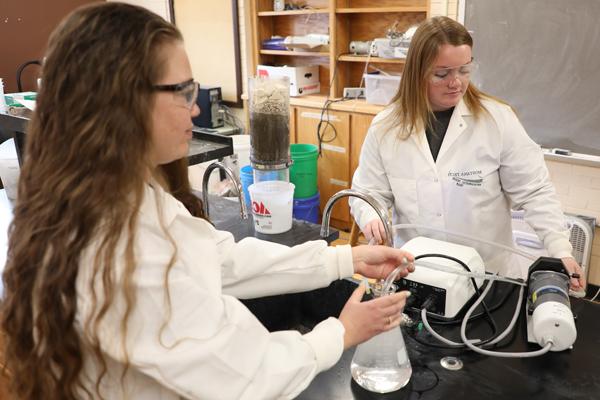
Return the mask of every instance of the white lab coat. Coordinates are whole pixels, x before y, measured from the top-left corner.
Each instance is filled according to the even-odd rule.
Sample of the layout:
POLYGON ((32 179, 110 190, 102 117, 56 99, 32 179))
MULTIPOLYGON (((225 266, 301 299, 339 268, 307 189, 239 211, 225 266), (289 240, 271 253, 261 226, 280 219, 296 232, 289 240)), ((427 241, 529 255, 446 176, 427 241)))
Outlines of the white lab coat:
MULTIPOLYGON (((236 297, 249 298, 288 292, 296 292, 326 286, 333 280, 353 274, 353 264, 349 246, 328 247, 324 241, 309 242, 292 248, 251 238, 235 243, 231 234, 217 230, 204 220, 192 217, 181 203, 158 187, 153 188, 148 185, 140 212, 136 244, 137 267, 133 283, 137 293, 137 302, 131 313, 127 338, 127 349, 131 366, 125 380, 124 388, 120 383, 124 356, 121 346, 121 319, 125 301, 119 292, 114 295, 114 303, 100 327, 100 344, 108 363, 108 371, 102 386, 103 398, 156 399, 285 399, 294 397, 307 386, 316 374, 334 365, 342 355, 344 328, 339 320, 331 318, 317 325, 313 331, 304 335, 294 331, 268 332, 236 297), (175 262, 168 276, 171 308, 169 313, 165 298, 164 283, 166 266, 173 254, 173 246, 161 228, 157 203, 161 205, 164 224, 177 248, 175 262), (166 321, 166 326, 158 340, 162 324, 166 321)), ((96 246, 92 245, 83 255, 77 282, 78 307, 77 324, 79 330, 92 311, 90 283, 96 246)), ((86 354, 85 363, 86 387, 93 393, 100 366, 90 354, 86 354)), ((119 259, 117 278, 122 276, 123 260, 119 259)), ((102 299, 102 292, 97 285, 97 292, 102 299)))
MULTIPOLYGON (((492 100, 485 100, 483 104, 489 112, 476 120, 463 101, 456 105, 436 161, 434 161, 424 132, 412 135, 406 140, 398 140, 396 128, 385 129, 386 125, 381 123, 390 112, 389 108, 377 115, 368 132, 361 151, 359 165, 354 175, 352 187, 370 192, 388 207, 393 207, 393 223, 409 223, 447 230, 505 245, 512 246, 511 209, 525 209, 525 220, 533 227, 552 257, 570 257, 572 249, 563 213, 548 174, 540 147, 530 139, 510 107, 492 100)), ((514 276, 523 272, 506 265, 507 258, 489 246, 477 245, 488 270, 514 276)), ((363 200, 350 199, 351 211, 360 228, 378 216, 363 200)), ((397 248, 409 239, 424 232, 396 230, 394 239, 397 248)), ((470 246, 474 242, 462 242, 470 246)))

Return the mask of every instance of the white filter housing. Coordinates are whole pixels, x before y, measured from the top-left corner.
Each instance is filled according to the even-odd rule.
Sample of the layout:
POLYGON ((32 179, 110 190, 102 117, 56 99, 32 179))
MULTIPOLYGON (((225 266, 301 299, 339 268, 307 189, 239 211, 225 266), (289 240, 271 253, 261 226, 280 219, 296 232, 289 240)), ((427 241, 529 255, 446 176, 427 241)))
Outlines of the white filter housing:
MULTIPOLYGON (((475 294, 475 290, 469 277, 457 275, 451 273, 424 268, 417 265, 414 272, 408 275, 405 279, 409 281, 416 282, 445 290, 446 294, 444 318, 454 318, 463 307, 475 294)), ((402 248, 415 256, 426 254, 441 254, 453 257, 465 263, 473 273, 486 273, 482 258, 474 248, 424 237, 417 237, 407 242, 402 248)), ((459 271, 465 271, 464 267, 455 261, 439 257, 426 257, 423 261, 453 268, 459 271)), ((475 279, 479 288, 483 284, 483 279, 475 279)))
POLYGON ((557 302, 549 301, 541 304, 535 308, 530 320, 531 326, 530 332, 533 334, 533 338, 540 346, 544 346, 549 342, 553 343, 550 351, 562 351, 571 347, 575 341, 577 336, 573 315, 571 310, 567 305, 557 302))

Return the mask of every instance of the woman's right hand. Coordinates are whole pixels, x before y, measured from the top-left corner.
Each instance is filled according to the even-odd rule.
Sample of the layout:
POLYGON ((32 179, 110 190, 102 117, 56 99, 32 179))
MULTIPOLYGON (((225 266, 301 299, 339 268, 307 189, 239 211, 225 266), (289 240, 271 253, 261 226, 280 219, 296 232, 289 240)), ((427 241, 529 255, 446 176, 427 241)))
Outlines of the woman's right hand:
POLYGON ((389 330, 398 327, 400 323, 402 311, 410 292, 406 291, 399 292, 386 296, 363 302, 361 301, 366 289, 364 284, 361 284, 353 293, 345 305, 339 317, 345 329, 344 340, 344 349, 354 346, 363 342, 378 334, 389 330))
POLYGON ((381 244, 385 243, 386 235, 385 228, 383 222, 378 218, 377 218, 370 221, 363 227, 362 232, 367 240, 371 243, 372 239, 375 241, 375 244, 381 244))

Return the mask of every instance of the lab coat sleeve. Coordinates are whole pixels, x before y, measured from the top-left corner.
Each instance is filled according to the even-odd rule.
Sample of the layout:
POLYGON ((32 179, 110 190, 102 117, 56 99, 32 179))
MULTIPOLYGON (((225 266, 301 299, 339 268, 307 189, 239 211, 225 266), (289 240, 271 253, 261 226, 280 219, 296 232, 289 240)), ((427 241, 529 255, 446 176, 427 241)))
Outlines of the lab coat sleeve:
MULTIPOLYGON (((354 174, 352 182, 352 188, 365 191, 372 195, 387 209, 392 207, 394 197, 388 177, 381 157, 380 146, 380 140, 381 134, 377 131, 383 127, 381 121, 384 116, 385 110, 373 120, 361 149, 359 160, 359 164, 354 174)), ((379 217, 375 210, 367 203, 360 199, 354 197, 350 197, 349 202, 354 219, 362 230, 367 223, 379 217)))
POLYGON ((221 257, 223 288, 224 292, 239 298, 251 298, 279 294, 305 291, 327 286, 334 280, 350 276, 354 273, 351 250, 349 245, 329 247, 325 241, 311 241, 292 247, 282 245, 253 238, 246 238, 236 243, 229 232, 215 230, 214 234, 218 245, 218 249, 221 257))
MULTIPOLYGON (((161 250, 159 246, 150 246, 146 240, 146 252, 138 254, 136 272, 133 282, 136 295, 135 305, 130 311, 126 341, 129 367, 150 377, 164 387, 176 393, 183 398, 231 400, 246 399, 291 399, 305 389, 317 373, 333 366, 339 359, 343 351, 344 327, 338 319, 330 318, 317 325, 310 333, 303 335, 295 331, 268 332, 249 310, 234 297, 221 293, 219 267, 212 237, 191 224, 182 224, 176 219, 168 229, 175 240, 180 240, 176 260, 166 276, 165 268, 174 253, 161 250), (192 264, 181 261, 193 253, 206 255, 192 264), (168 294, 163 288, 168 279, 168 294), (190 231, 196 231, 196 236, 189 236, 190 231)), ((113 305, 100 325, 100 345, 105 356, 123 363, 125 358, 121 345, 122 341, 121 319, 124 312, 124 297, 118 291, 113 301, 113 305)), ((313 258, 340 256, 319 246, 311 251, 313 258)), ((83 315, 89 315, 91 296, 84 296, 78 304, 83 315)), ((267 248, 254 243, 263 252, 254 254, 253 258, 262 258, 267 248)))
POLYGON ((507 106, 501 108, 500 116, 497 120, 503 139, 499 171, 502 188, 510 200, 512 209, 523 209, 525 213, 525 219, 532 227, 543 242, 550 256, 559 258, 571 256, 572 247, 569 241, 569 231, 556 194, 553 186, 550 180, 541 149, 527 134, 513 111, 507 106))
MULTIPOLYGON (((286 399, 294 397, 307 386, 317 373, 334 365, 342 354, 344 328, 338 319, 330 318, 317 325, 312 332, 302 335, 295 331, 284 331, 269 333, 239 301, 231 296, 211 294, 197 282, 182 274, 177 264, 172 270, 169 282, 171 303, 170 312, 165 304, 164 291, 156 284, 143 284, 137 287, 137 305, 129 322, 128 351, 130 366, 150 377, 186 399, 286 399), (161 331, 163 320, 168 320, 166 327, 161 331)), ((124 359, 120 346, 120 324, 103 329, 101 344, 106 355, 120 361, 124 359)))

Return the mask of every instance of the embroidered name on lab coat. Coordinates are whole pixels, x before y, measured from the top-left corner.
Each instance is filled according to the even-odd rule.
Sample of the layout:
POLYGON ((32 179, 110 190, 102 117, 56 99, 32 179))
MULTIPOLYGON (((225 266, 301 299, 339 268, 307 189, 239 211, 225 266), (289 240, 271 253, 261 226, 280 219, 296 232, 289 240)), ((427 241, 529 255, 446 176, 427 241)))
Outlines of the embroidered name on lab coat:
POLYGON ((482 186, 483 181, 483 177, 481 176, 482 172, 481 170, 473 170, 469 171, 455 172, 449 171, 448 176, 455 182, 457 186, 461 187, 465 185, 470 186, 474 186, 478 187, 482 186))

